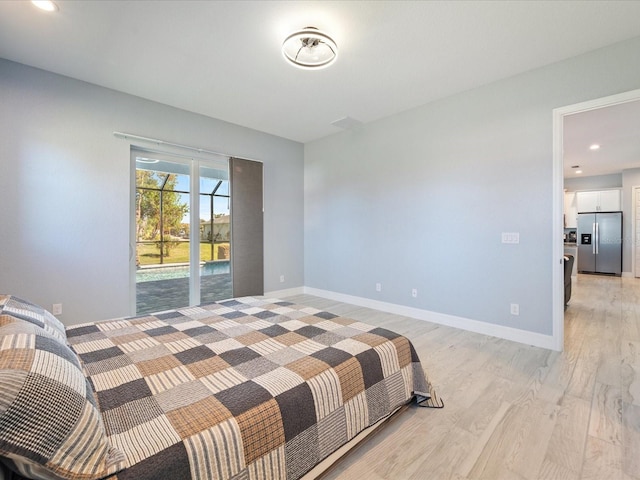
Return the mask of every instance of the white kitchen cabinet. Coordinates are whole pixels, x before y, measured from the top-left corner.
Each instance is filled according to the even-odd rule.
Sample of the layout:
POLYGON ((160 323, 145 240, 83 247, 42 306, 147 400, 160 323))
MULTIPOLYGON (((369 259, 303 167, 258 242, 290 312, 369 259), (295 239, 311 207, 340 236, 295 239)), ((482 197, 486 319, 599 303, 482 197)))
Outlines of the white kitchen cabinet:
POLYGON ((582 191, 576 192, 577 213, 590 212, 598 212, 621 211, 621 189, 608 189, 610 190, 592 191, 582 191))
POLYGON ((606 190, 600 191, 600 211, 606 212, 611 211, 621 211, 621 190, 616 189, 612 190, 606 190))
POLYGON ((579 213, 586 212, 593 212, 598 211, 600 196, 598 191, 581 191, 576 193, 576 198, 577 210, 579 213))
POLYGON ((577 212, 578 214, 576 203, 576 192, 565 192, 564 197, 564 228, 577 228, 577 212))

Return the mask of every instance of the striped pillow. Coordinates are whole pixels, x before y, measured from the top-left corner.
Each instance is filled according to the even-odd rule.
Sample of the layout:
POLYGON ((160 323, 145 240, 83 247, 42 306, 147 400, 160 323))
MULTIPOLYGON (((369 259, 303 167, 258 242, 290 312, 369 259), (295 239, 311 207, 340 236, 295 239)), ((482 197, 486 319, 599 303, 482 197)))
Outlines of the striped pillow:
POLYGON ((55 337, 64 344, 67 344, 66 331, 64 325, 54 316, 50 312, 39 306, 11 295, 0 294, 0 315, 7 314, 20 319, 34 324, 42 328, 55 337))
POLYGON ((124 454, 109 444, 92 389, 82 370, 80 362, 75 353, 47 329, 5 313, 0 315, 0 420, 0 459, 10 468, 29 478, 42 479, 59 478, 76 480, 81 479, 97 479, 114 473, 124 468, 126 462, 124 454))

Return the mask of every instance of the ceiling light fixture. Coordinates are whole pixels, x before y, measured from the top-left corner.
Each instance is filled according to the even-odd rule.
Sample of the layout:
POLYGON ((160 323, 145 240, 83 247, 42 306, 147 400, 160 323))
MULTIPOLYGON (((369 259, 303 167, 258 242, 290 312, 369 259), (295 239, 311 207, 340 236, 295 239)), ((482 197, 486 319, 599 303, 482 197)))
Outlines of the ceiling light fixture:
POLYGON ((49 0, 32 0, 32 4, 39 8, 40 9, 49 12, 53 12, 58 10, 58 7, 53 1, 49 0))
POLYGON ((337 46, 334 40, 326 34, 313 27, 307 27, 290 34, 284 41, 282 47, 282 53, 286 60, 297 67, 305 69, 320 69, 328 66, 336 60, 338 51, 337 46))
POLYGON ((600 149, 600 145, 598 144, 594 144, 590 145, 589 149, 592 150, 596 150, 600 149))

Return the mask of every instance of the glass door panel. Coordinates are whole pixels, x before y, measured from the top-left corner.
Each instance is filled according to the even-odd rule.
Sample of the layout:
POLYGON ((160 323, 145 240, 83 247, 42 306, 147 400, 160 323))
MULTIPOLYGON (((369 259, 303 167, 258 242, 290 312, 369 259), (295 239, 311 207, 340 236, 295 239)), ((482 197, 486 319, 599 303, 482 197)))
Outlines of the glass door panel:
POLYGON ((230 205, 228 171, 202 166, 200 172, 199 192, 200 196, 200 212, 199 216, 200 228, 200 303, 207 303, 232 297, 232 288, 230 262, 231 242, 230 205))
POLYGON ((190 167, 188 163, 173 162, 162 159, 148 158, 149 154, 135 156, 136 172, 135 221, 136 263, 136 315, 183 307, 189 305, 190 219, 190 167))

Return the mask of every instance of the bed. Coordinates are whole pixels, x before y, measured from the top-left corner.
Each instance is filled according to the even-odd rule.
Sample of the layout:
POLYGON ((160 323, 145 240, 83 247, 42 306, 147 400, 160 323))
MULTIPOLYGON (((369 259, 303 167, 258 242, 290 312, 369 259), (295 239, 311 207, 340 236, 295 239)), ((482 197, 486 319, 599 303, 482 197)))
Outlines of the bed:
POLYGON ((3 466, 28 478, 143 480, 156 478, 236 480, 299 479, 340 448, 412 400, 423 406, 441 407, 409 339, 391 331, 313 308, 277 299, 246 297, 149 315, 66 327, 46 310, 14 296, 0 295, 0 456, 3 466))

